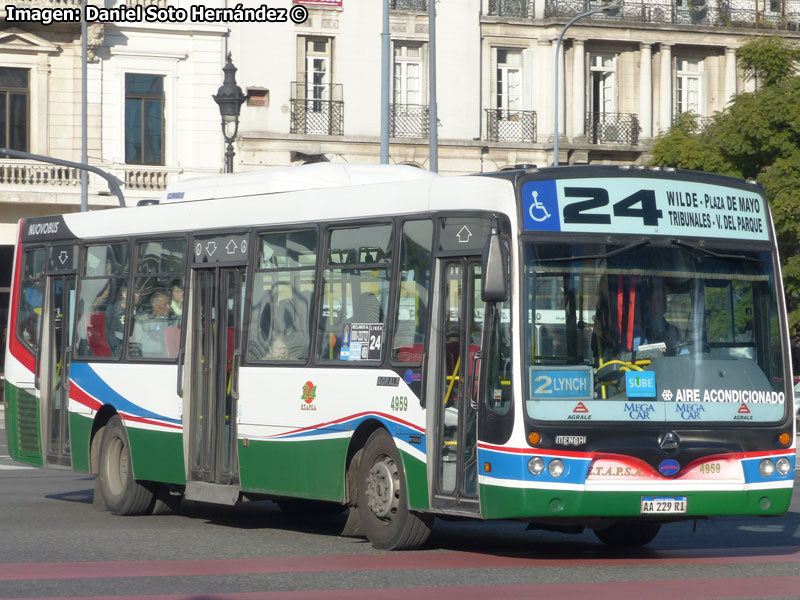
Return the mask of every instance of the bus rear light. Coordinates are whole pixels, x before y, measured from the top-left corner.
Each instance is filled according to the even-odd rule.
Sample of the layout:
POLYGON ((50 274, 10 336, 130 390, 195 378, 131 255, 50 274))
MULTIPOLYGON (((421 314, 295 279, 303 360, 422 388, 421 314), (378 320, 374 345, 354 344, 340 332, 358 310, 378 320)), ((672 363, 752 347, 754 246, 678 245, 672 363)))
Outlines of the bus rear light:
POLYGON ((759 464, 759 471, 762 476, 766 478, 771 477, 775 470, 775 463, 770 459, 763 459, 759 464))
POLYGON ((537 432, 534 431, 528 434, 528 441, 530 445, 534 446, 538 445, 541 441, 541 435, 537 432))
POLYGON ((544 472, 545 466, 544 460, 538 457, 534 457, 529 460, 528 464, 528 468, 531 474, 535 476, 539 476, 544 472))
POLYGON ((777 471, 780 476, 785 476, 789 474, 791 470, 791 463, 789 459, 782 457, 777 460, 775 465, 777 471))

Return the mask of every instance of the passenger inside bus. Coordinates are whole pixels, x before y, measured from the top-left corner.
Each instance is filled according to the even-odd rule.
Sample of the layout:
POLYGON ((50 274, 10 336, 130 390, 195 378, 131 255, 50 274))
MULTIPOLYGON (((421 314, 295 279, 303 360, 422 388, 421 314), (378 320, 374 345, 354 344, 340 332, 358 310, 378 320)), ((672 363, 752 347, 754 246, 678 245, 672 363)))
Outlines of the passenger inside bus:
POLYGON ((175 327, 178 322, 176 318, 170 314, 169 295, 165 291, 157 290, 151 294, 151 309, 149 313, 136 315, 130 343, 130 355, 148 358, 165 358, 170 357, 167 347, 167 329, 175 327))

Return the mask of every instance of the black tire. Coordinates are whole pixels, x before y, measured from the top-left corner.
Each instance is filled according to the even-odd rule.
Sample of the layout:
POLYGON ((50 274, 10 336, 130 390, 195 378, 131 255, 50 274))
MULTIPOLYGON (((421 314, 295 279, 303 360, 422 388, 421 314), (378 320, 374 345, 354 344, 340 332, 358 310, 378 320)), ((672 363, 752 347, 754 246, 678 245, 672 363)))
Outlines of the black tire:
POLYGON ((420 548, 430 536, 433 516, 414 513, 408 510, 406 482, 398 451, 390 435, 384 429, 378 429, 368 438, 359 467, 358 476, 358 510, 367 538, 375 548, 383 550, 403 550, 420 548))
POLYGON ((607 545, 615 547, 641 547, 651 542, 657 535, 661 527, 660 523, 644 521, 620 521, 613 524, 607 528, 593 530, 598 539, 607 545))
POLYGON ((141 483, 134 480, 127 435, 119 416, 113 415, 104 428, 100 451, 100 458, 98 478, 102 495, 106 505, 110 512, 115 515, 139 515, 150 511, 154 501, 153 491, 141 483))
POLYGON ((154 499, 149 511, 153 515, 165 515, 178 513, 182 504, 183 496, 170 493, 170 486, 166 484, 151 482, 149 486, 153 489, 154 499))

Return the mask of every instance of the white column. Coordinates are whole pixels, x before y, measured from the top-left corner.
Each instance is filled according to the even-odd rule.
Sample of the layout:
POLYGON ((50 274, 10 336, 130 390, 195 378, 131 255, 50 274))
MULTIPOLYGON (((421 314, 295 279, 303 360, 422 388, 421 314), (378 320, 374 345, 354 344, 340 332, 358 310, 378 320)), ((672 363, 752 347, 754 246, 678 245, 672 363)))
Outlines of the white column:
MULTIPOLYGON (((566 75, 564 67, 564 41, 558 49, 559 50, 558 63, 558 108, 558 136, 565 136, 566 129, 565 124, 565 108, 566 94, 565 85, 566 75)), ((557 40, 552 40, 553 56, 555 61, 555 53, 557 44, 557 40)))
POLYGON ((640 73, 639 92, 640 96, 639 109, 639 120, 641 128, 641 139, 652 139, 653 135, 653 113, 652 108, 653 104, 652 91, 652 44, 648 43, 640 43, 640 73))
POLYGON ((584 40, 576 40, 573 41, 573 60, 572 83, 572 105, 573 109, 572 114, 572 128, 573 138, 581 138, 585 137, 585 101, 586 97, 585 78, 585 47, 584 40))
POLYGON ((737 80, 736 57, 736 50, 733 48, 725 48, 725 98, 726 106, 733 98, 737 92, 737 80))
POLYGON ((550 40, 540 39, 536 51, 537 55, 535 64, 537 69, 534 76, 537 83, 534 87, 536 96, 537 124, 537 138, 541 143, 550 139, 553 133, 553 91, 552 87, 554 78, 553 67, 553 54, 550 40))
POLYGON ((672 121, 672 84, 673 80, 671 44, 660 43, 660 52, 661 62, 660 67, 661 71, 660 76, 660 111, 659 130, 663 132, 667 130, 671 125, 672 121))

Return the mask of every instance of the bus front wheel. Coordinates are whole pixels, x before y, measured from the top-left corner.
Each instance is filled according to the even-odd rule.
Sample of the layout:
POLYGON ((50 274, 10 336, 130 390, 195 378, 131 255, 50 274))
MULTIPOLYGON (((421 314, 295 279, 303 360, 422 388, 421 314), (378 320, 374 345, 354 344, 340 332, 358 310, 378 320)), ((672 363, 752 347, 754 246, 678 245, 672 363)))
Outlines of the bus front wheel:
POLYGON ((643 546, 651 542, 656 537, 660 530, 662 524, 658 523, 643 521, 619 521, 603 529, 595 529, 594 532, 598 539, 607 545, 615 547, 638 547, 643 546))
POLYGON ((358 474, 358 508, 364 530, 368 539, 375 548, 385 550, 395 550, 414 549, 422 546, 430 535, 432 522, 432 517, 413 513, 408 510, 406 483, 398 451, 390 435, 383 429, 377 429, 368 439, 360 462, 358 474))
POLYGON ((134 480, 127 435, 124 427, 119 416, 113 415, 104 428, 100 451, 99 478, 101 492, 106 505, 113 515, 134 515, 143 514, 149 510, 154 500, 153 492, 142 484, 134 480))

